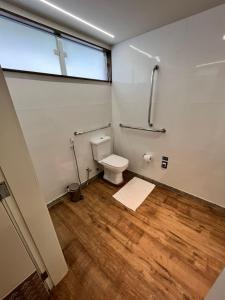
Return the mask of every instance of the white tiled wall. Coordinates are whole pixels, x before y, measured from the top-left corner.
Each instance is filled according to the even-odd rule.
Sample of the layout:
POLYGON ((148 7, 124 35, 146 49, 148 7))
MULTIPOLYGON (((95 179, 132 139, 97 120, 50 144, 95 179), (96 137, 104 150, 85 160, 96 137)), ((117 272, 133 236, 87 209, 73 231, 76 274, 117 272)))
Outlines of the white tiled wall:
POLYGON ((225 4, 210 10, 150 32, 144 34, 117 45, 113 49, 113 87, 112 94, 114 129, 117 153, 127 157, 130 161, 130 169, 138 173, 200 197, 225 207, 225 42, 223 38, 225 31, 225 4), (165 135, 118 128, 120 122, 130 125, 147 127, 147 119, 151 70, 156 63, 160 65, 160 71, 157 82, 154 109, 154 123, 156 127, 164 127, 168 130, 165 135), (142 156, 147 151, 153 152, 154 160, 149 164, 143 161, 142 156), (161 155, 167 155, 169 159, 168 170, 161 169, 161 155), (130 45, 141 50, 139 52, 130 45), (156 57, 160 59, 159 63, 156 57))
MULTIPOLYGON (((87 130, 103 126, 111 122, 111 89, 109 85, 93 82, 83 83, 72 80, 58 79, 41 76, 19 75, 8 73, 6 75, 7 82, 24 135, 33 161, 37 176, 44 194, 46 202, 51 202, 64 193, 67 185, 73 182, 78 182, 74 162, 73 153, 71 149, 69 140, 73 135, 74 131, 87 130)), ((96 166, 92 158, 90 143, 91 137, 97 134, 105 133, 110 134, 112 129, 107 129, 100 132, 96 132, 81 136, 76 137, 75 140, 82 182, 87 179, 86 167, 92 168, 91 177, 98 173, 96 171, 96 166)))

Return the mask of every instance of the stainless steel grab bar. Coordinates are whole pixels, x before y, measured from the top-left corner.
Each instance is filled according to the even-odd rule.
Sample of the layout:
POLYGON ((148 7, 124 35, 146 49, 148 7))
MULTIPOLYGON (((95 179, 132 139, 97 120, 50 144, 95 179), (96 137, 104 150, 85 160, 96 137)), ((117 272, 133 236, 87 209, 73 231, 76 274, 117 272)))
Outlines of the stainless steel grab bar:
POLYGON ((85 134, 91 132, 92 132, 103 129, 111 127, 111 123, 108 124, 108 125, 98 128, 86 131, 75 131, 74 134, 75 136, 85 134))
POLYGON ((165 133, 166 133, 166 129, 165 128, 161 129, 148 128, 150 129, 139 127, 134 127, 122 124, 120 124, 118 125, 122 128, 125 128, 137 130, 152 132, 165 133))
POLYGON ((159 70, 159 65, 155 65, 152 71, 151 76, 151 80, 150 97, 149 102, 148 119, 148 125, 151 127, 153 127, 152 119, 151 114, 152 116, 152 103, 153 99, 154 85, 154 79, 155 71, 159 70))
POLYGON ((159 70, 159 65, 155 65, 152 71, 151 75, 151 79, 150 96, 149 102, 148 119, 148 124, 150 128, 135 127, 122 124, 120 124, 118 125, 122 128, 126 128, 131 129, 144 131, 151 132, 162 133, 166 133, 166 129, 164 128, 161 129, 153 128, 153 124, 151 114, 152 116, 152 106, 154 90, 154 81, 155 77, 154 76, 156 71, 159 70))

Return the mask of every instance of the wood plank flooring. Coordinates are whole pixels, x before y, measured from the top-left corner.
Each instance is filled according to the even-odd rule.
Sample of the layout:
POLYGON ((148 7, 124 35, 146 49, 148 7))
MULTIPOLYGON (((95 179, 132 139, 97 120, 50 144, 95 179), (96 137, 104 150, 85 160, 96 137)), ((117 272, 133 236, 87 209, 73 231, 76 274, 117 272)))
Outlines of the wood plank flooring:
POLYGON ((132 212, 111 197, 119 188, 111 185, 101 179, 96 179, 83 190, 84 200, 77 203, 72 203, 65 197, 64 201, 51 208, 50 213, 69 268, 67 276, 53 289, 51 299, 59 300, 92 299, 98 300, 103 299, 111 300, 130 299, 155 299, 159 300, 180 299, 203 299, 225 265, 225 210, 199 199, 176 192, 161 186, 157 186, 136 212, 132 212))

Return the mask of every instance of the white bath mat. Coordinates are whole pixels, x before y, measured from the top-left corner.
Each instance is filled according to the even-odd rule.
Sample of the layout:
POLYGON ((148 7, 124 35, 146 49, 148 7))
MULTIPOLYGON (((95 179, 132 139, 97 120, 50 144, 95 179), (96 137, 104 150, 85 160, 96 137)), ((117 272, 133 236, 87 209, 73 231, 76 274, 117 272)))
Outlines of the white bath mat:
POLYGON ((135 177, 131 180, 125 185, 116 193, 113 196, 116 200, 120 202, 127 207, 134 211, 138 208, 147 197, 152 191, 154 189, 155 185, 139 178, 135 177))

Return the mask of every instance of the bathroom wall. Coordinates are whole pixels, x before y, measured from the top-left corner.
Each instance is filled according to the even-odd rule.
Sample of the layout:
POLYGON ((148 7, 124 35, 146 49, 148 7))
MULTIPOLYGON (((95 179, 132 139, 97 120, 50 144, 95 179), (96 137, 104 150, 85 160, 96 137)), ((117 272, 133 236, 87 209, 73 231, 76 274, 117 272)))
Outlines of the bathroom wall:
POLYGON ((222 37, 225 33, 225 4, 199 14, 144 34, 117 45, 113 49, 113 80, 112 95, 115 141, 115 148, 117 153, 126 157, 130 160, 130 170, 143 175, 225 207, 225 41, 222 37), (126 129, 122 129, 117 125, 121 122, 130 125, 147 127, 147 119, 151 70, 155 64, 160 64, 160 70, 157 81, 154 108, 154 126, 167 129, 167 134, 158 134, 126 129), (149 164, 143 161, 142 155, 150 150, 154 156, 153 161, 149 164), (161 169, 161 158, 163 154, 169 157, 168 169, 161 169))
MULTIPOLYGON (((73 134, 75 130, 87 130, 106 125, 111 121, 111 87, 108 83, 104 83, 91 81, 81 81, 74 79, 67 79, 38 75, 21 74, 9 72, 4 72, 9 89, 28 147, 45 200, 49 203, 65 193, 65 189, 67 185, 73 182, 78 182, 72 150, 70 146, 69 139, 74 137, 73 134)), ((111 134, 111 129, 107 129, 75 138, 76 146, 82 182, 87 179, 86 167, 92 168, 91 177, 97 174, 97 167, 92 158, 90 143, 90 139, 98 134, 111 134)), ((0 1, 0 7, 4 8, 11 11, 87 40, 98 44, 104 47, 108 46, 90 38, 42 18, 0 1)))
POLYGON ((87 179, 86 167, 92 168, 91 177, 97 174, 96 165, 93 160, 90 144, 90 139, 98 134, 104 133, 110 134, 112 129, 108 129, 75 137, 73 135, 74 131, 87 130, 103 126, 111 122, 111 88, 109 84, 102 83, 81 81, 66 79, 57 79, 45 76, 25 75, 5 72, 6 79, 10 92, 30 153, 40 185, 44 194, 46 202, 49 203, 65 193, 65 186, 73 182, 78 182, 75 167, 73 155, 69 140, 72 137, 75 141, 82 182, 87 179))

